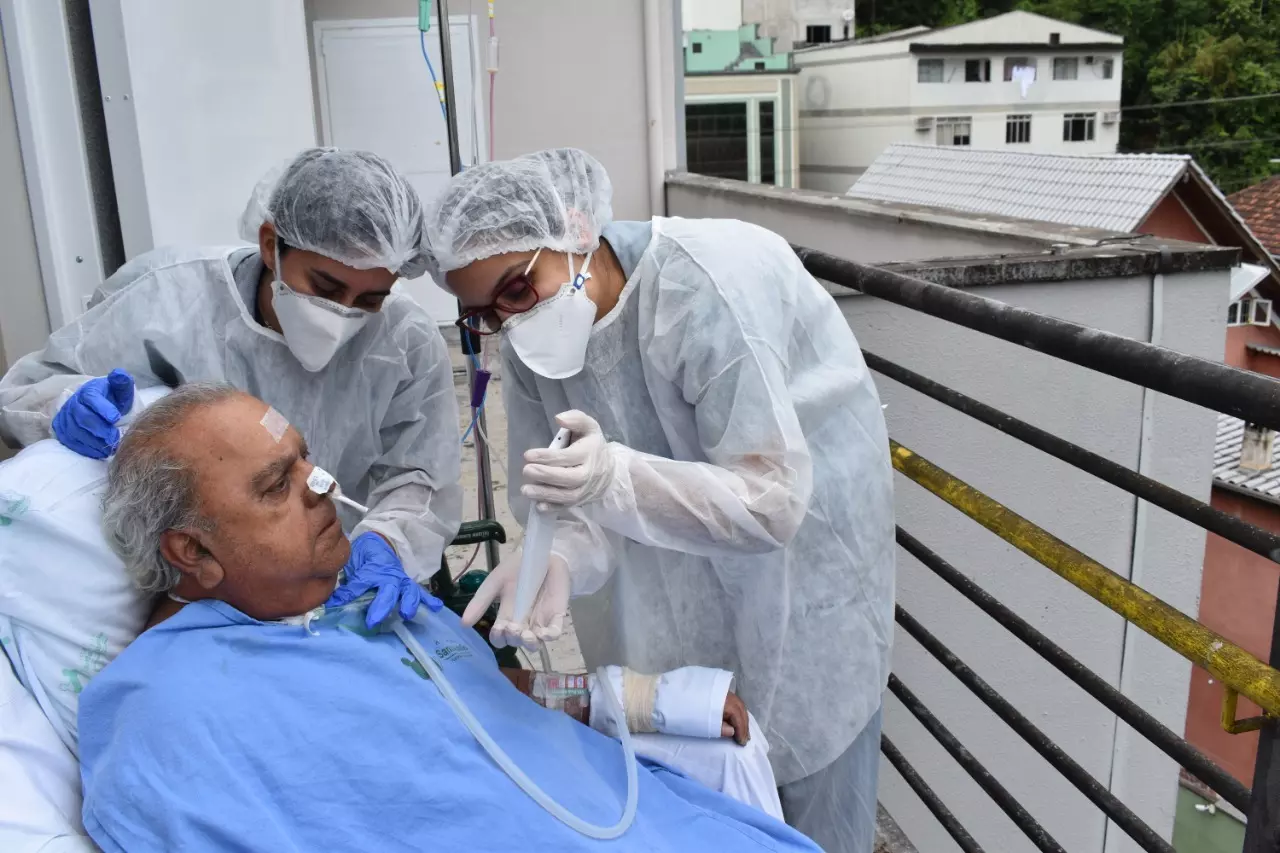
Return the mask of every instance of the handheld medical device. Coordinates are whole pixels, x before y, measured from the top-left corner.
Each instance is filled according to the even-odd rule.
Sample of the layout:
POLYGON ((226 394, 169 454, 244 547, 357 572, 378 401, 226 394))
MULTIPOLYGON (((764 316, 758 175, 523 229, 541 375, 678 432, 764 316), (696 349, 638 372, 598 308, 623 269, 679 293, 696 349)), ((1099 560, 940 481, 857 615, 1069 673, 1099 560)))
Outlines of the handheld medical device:
MULTIPOLYGON (((533 605, 547 573, 553 543, 555 524, 558 514, 553 508, 541 510, 535 505, 530 506, 522 548, 522 557, 517 581, 512 620, 517 626, 526 624, 533 605)), ((549 446, 553 450, 565 448, 570 444, 571 432, 563 427, 557 433, 549 446)))

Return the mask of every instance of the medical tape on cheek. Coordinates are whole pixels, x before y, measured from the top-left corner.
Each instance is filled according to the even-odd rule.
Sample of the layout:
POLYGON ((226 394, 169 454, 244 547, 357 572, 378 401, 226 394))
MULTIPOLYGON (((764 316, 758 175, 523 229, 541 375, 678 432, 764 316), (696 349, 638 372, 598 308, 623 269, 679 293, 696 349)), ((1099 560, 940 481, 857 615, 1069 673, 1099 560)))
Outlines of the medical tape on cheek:
POLYGON ((273 408, 269 407, 260 422, 276 442, 279 443, 288 429, 290 425, 286 418, 273 408))

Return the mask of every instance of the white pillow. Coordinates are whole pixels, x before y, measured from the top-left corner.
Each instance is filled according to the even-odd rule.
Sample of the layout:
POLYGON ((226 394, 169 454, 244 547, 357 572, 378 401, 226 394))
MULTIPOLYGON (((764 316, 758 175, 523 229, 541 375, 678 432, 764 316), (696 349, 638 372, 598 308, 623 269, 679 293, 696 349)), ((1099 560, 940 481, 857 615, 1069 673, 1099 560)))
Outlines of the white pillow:
MULTIPOLYGON (((75 758, 65 747, 35 701, 18 681, 4 656, 0 654, 0 792, 0 848, 8 853, 45 853, 79 851, 90 853, 97 849, 85 835, 81 823, 81 787, 79 769, 75 758)), ((0 618, 0 636, 7 636, 4 620, 0 618)))
MULTIPOLYGON (((29 446, 0 465, 0 627, 6 652, 20 681, 30 692, 66 747, 77 756, 77 719, 79 695, 88 681, 141 632, 153 603, 133 587, 121 562, 109 548, 100 529, 101 501, 106 486, 107 462, 83 457, 50 439, 29 446)), ((132 415, 168 392, 162 388, 139 391, 132 415)))

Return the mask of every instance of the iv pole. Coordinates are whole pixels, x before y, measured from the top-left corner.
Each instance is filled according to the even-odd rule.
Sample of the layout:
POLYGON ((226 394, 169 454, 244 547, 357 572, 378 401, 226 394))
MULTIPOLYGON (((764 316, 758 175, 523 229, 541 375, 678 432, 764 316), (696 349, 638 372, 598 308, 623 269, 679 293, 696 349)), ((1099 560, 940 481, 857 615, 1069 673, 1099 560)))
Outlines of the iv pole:
MULTIPOLYGON (((445 113, 451 174, 455 175, 462 171, 457 115, 452 70, 448 0, 438 0, 438 26, 441 57, 441 72, 445 94, 445 113)), ((481 519, 488 520, 496 519, 490 459, 484 408, 475 409, 480 401, 475 398, 476 382, 475 362, 468 356, 466 364, 473 417, 477 423, 472 433, 476 454, 477 486, 479 493, 481 519)), ((479 353, 480 337, 467 330, 460 330, 463 353, 479 353)), ((499 558, 497 542, 490 540, 485 543, 486 561, 490 571, 496 567, 499 558)))

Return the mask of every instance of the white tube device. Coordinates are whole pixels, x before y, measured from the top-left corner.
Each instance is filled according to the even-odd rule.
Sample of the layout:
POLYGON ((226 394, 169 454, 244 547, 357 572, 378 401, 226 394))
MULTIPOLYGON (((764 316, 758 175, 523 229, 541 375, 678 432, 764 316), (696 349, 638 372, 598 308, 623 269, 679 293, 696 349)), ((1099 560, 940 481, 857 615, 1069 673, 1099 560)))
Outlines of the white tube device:
MULTIPOLYGON (((518 626, 526 625, 535 600, 547 574, 558 513, 554 508, 539 510, 535 502, 529 509, 522 548, 522 558, 516 586, 515 600, 511 621, 518 626)), ((558 432, 549 446, 553 450, 562 449, 570 444, 571 432, 563 427, 558 432)))

